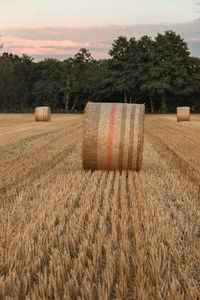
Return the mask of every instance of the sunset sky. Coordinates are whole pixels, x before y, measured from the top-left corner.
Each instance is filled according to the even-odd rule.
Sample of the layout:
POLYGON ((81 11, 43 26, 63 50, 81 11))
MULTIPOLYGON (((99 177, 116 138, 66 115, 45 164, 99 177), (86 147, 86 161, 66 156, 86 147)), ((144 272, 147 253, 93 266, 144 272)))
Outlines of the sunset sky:
POLYGON ((85 47, 91 51, 93 57, 98 58, 108 57, 107 53, 114 39, 121 35, 132 36, 138 38, 143 35, 147 34, 153 37, 159 32, 163 33, 166 30, 172 29, 181 35, 187 42, 192 55, 200 56, 200 2, 191 0, 100 0, 55 0, 0 0, 0 29, 1 41, 4 45, 3 52, 11 52, 20 55, 24 53, 33 57, 38 60, 48 57, 63 59, 74 55, 80 48, 85 47))

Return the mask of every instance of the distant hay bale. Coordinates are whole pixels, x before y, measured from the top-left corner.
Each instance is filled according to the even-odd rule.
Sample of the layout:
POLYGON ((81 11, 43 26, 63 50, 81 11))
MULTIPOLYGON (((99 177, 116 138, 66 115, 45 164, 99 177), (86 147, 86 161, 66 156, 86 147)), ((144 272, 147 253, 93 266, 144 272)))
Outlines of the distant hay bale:
POLYGON ((42 107, 36 107, 35 112, 35 121, 51 121, 51 108, 49 107, 44 106, 42 107))
POLYGON ((107 103, 96 103, 88 102, 85 111, 83 126, 83 134, 82 157, 83 169, 100 170, 133 170, 140 171, 142 162, 143 140, 144 118, 145 105, 137 104, 107 103))
POLYGON ((184 121, 190 121, 190 107, 177 107, 177 122, 184 121))

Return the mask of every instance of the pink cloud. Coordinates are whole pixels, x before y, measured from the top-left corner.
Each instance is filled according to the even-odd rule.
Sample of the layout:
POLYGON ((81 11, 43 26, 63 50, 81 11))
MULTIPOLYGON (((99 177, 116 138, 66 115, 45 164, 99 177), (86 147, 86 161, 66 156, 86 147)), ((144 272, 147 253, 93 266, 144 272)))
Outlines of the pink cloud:
POLYGON ((80 48, 85 48, 90 49, 91 47, 94 51, 96 57, 106 57, 108 50, 106 50, 110 47, 101 41, 89 42, 80 42, 68 40, 40 40, 28 39, 17 37, 9 36, 5 36, 2 38, 3 46, 3 51, 8 52, 19 55, 26 54, 34 57, 38 55, 47 56, 52 56, 52 57, 60 55, 73 55, 77 53, 80 48))
MULTIPOLYGON (((22 45, 27 48, 32 47, 36 48, 40 47, 43 48, 48 46, 49 47, 56 47, 54 46, 61 47, 59 46, 66 47, 79 47, 80 45, 81 44, 68 40, 63 40, 59 41, 53 40, 36 40, 26 39, 9 36, 8 37, 4 37, 3 39, 5 46, 14 48, 20 46, 18 45, 22 45)), ((90 43, 85 43, 83 44, 87 47, 89 44, 90 43)))
POLYGON ((76 54, 80 48, 87 48, 91 53, 94 58, 103 58, 108 57, 108 50, 110 49, 113 42, 118 36, 123 35, 130 37, 140 38, 142 36, 147 34, 153 37, 157 35, 158 32, 162 33, 166 30, 173 30, 180 34, 190 45, 193 55, 199 56, 200 46, 199 36, 200 32, 200 18, 190 23, 170 24, 156 24, 130 25, 124 26, 120 25, 96 26, 64 25, 54 25, 30 27, 17 26, 17 27, 0 26, 0 43, 4 44, 3 51, 20 55, 27 54, 33 57, 61 57, 72 56, 76 54))
POLYGON ((25 39, 8 36, 3 38, 4 50, 10 52, 18 54, 22 54, 24 53, 30 55, 61 55, 70 54, 74 52, 75 51, 77 52, 81 47, 88 48, 93 47, 100 48, 105 46, 103 43, 99 42, 95 42, 93 46, 92 43, 87 42, 83 43, 80 43, 68 40, 35 40, 25 39))

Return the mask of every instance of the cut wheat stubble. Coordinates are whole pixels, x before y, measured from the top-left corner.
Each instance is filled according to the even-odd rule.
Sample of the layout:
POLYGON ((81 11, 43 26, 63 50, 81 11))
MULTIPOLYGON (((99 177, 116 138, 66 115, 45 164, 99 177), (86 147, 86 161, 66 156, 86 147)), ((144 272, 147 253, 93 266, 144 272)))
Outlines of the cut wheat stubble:
MULTIPOLYGON (((101 171, 91 172, 80 171, 81 151, 81 129, 82 115, 54 115, 54 121, 51 126, 41 125, 37 128, 43 133, 44 128, 50 133, 55 129, 53 136, 46 136, 45 143, 43 137, 38 140, 35 136, 35 126, 31 127, 33 139, 25 140, 23 135, 24 129, 29 129, 29 138, 31 133, 29 127, 34 117, 30 114, 26 116, 22 114, 15 117, 22 124, 10 133, 10 125, 17 127, 14 117, 7 123, 7 117, 1 128, 5 128, 4 124, 8 124, 7 129, 11 137, 12 160, 2 161, 0 187, 2 191, 3 201, 0 206, 1 231, 0 236, 0 299, 93 299, 198 299, 200 292, 200 248, 199 225, 200 216, 199 203, 199 183, 191 179, 193 173, 190 169, 196 166, 196 174, 200 179, 200 141, 199 136, 200 116, 194 115, 194 122, 188 122, 179 127, 174 120, 174 115, 145 115, 145 134, 143 171, 138 173, 130 171, 114 172, 105 172, 101 171), (21 136, 24 142, 29 145, 25 152, 23 144, 18 145, 20 153, 13 151, 16 147, 14 136, 21 136), (78 127, 74 127, 74 118, 76 118, 78 127), (183 159, 189 166, 181 164, 183 159)), ((7 149, 3 146, 3 152, 7 149)))
POLYGON ((89 102, 86 107, 85 112, 83 126, 83 133, 82 156, 83 169, 100 170, 134 170, 138 171, 141 169, 142 161, 143 142, 144 120, 145 105, 141 104, 103 103, 95 103, 89 102))

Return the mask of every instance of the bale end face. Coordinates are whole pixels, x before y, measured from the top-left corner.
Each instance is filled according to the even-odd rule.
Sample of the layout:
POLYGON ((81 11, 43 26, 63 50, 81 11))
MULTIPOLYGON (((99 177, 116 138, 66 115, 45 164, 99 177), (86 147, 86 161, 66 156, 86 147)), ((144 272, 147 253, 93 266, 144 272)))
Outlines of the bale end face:
POLYGON ((190 121, 190 107, 177 107, 177 122, 184 121, 190 121))
POLYGON ((85 112, 83 126, 83 133, 82 156, 83 169, 100 170, 133 170, 140 171, 142 162, 143 140, 144 120, 144 114, 145 106, 137 104, 107 103, 95 103, 89 102, 86 107, 85 112))
POLYGON ((35 121, 51 121, 51 108, 49 107, 44 106, 42 107, 36 107, 35 112, 35 121))

